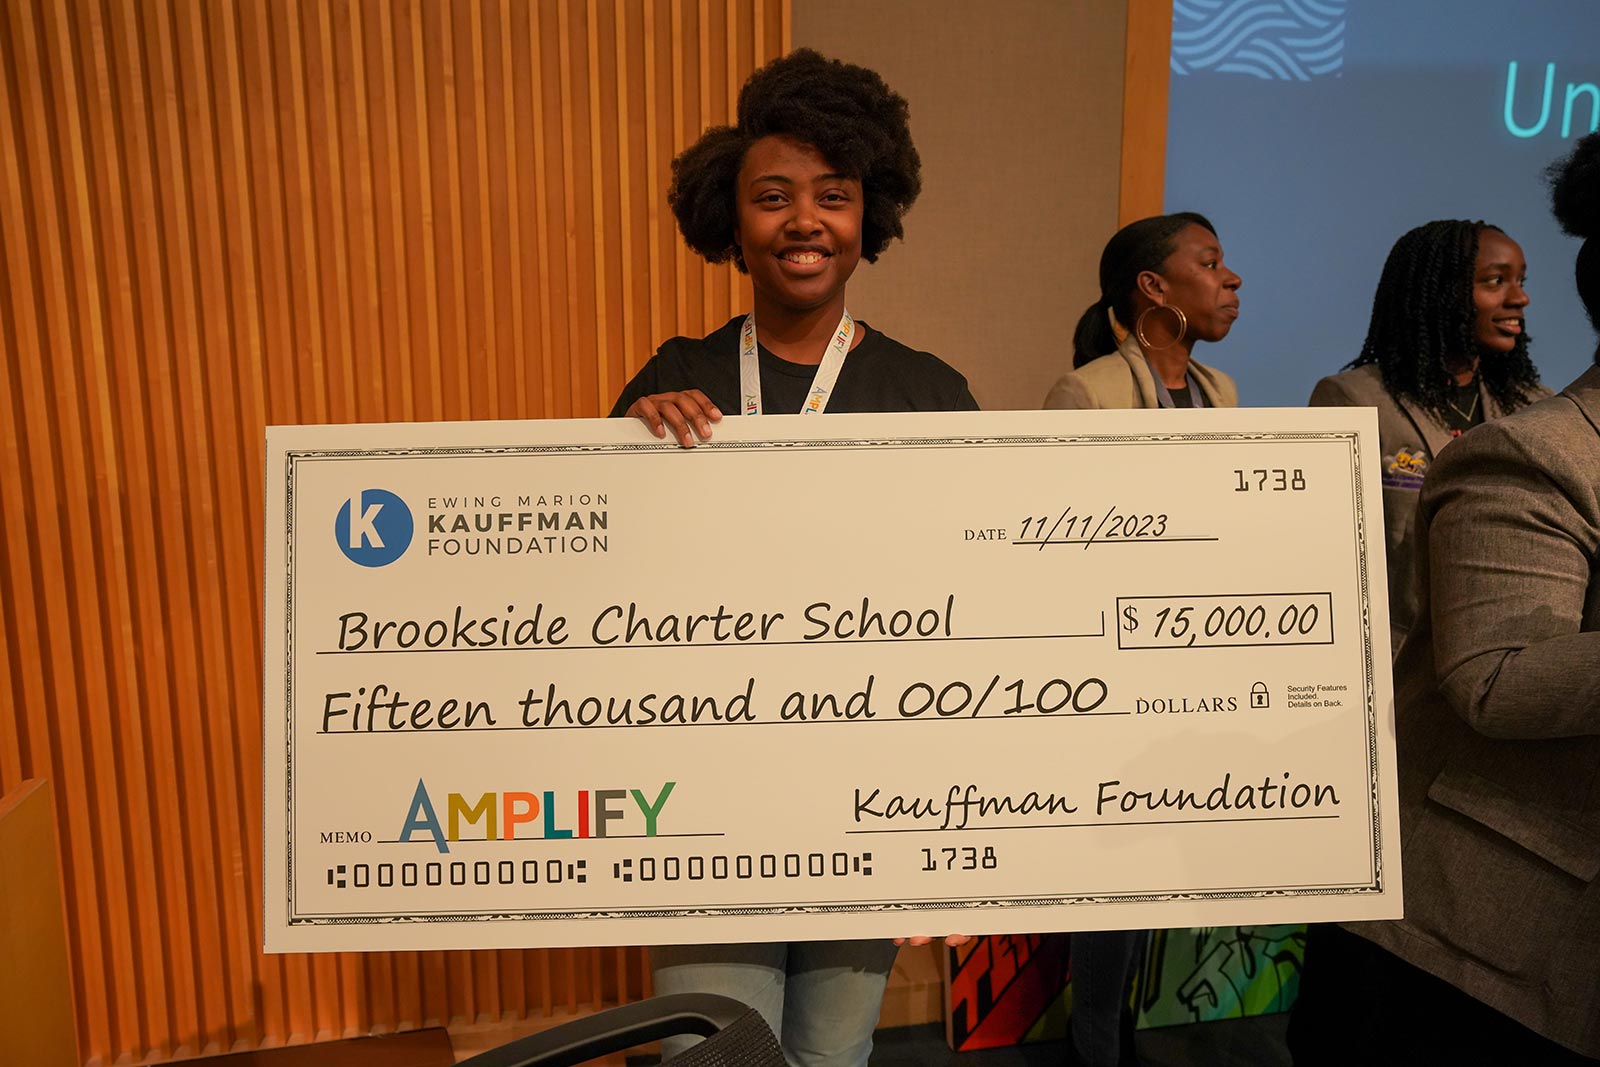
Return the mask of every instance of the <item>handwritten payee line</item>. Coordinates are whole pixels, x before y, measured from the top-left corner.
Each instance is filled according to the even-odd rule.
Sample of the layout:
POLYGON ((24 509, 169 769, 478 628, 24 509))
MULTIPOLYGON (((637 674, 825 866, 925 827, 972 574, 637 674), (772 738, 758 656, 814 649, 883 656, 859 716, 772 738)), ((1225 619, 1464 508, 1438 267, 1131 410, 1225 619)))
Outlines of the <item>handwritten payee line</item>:
POLYGON ((594 650, 718 648, 722 649, 797 646, 846 646, 882 643, 902 644, 934 642, 1057 640, 1106 637, 1104 612, 1101 612, 1100 629, 1094 632, 1077 633, 938 637, 866 638, 842 640, 804 640, 733 642, 686 642, 592 645, 502 645, 471 647, 357 649, 332 649, 318 650, 315 655, 349 655, 478 652, 532 652, 594 650))

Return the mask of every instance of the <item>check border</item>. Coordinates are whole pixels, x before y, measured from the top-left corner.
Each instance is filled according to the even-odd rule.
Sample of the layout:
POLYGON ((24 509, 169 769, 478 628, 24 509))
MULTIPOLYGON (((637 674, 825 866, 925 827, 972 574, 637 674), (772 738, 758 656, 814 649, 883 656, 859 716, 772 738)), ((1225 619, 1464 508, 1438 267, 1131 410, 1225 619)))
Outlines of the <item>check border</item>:
POLYGON ((284 636, 286 921, 289 927, 455 922, 554 921, 753 916, 757 915, 982 910, 1088 904, 1095 905, 1382 894, 1384 888, 1375 671, 1373 657, 1370 564, 1366 546, 1367 523, 1359 435, 1352 431, 1249 431, 1153 434, 993 435, 899 436, 704 442, 698 448, 721 451, 820 450, 1095 446, 1099 447, 1283 442, 1344 444, 1350 468, 1360 627, 1365 638, 1362 682, 1368 756, 1369 879, 1364 883, 1276 886, 1236 886, 1123 893, 997 898, 984 897, 790 902, 733 906, 712 904, 630 909, 555 909, 532 911, 467 911, 392 913, 298 913, 296 900, 295 799, 295 507, 296 475, 301 464, 333 460, 395 460, 456 457, 493 458, 630 453, 675 454, 679 446, 656 443, 479 445, 357 449, 290 449, 285 453, 284 636))

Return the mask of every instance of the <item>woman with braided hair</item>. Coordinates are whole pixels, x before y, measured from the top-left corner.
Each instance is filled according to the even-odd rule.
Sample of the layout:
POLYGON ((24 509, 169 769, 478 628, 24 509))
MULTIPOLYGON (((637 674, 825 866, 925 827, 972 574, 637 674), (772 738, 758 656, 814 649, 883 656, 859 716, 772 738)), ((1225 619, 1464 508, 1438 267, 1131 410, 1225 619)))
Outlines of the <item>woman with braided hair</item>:
MULTIPOLYGON (((1288 1036, 1296 1067, 1357 1064, 1600 1066, 1600 495, 1600 352, 1595 365, 1559 394, 1468 432, 1436 459, 1417 498, 1415 554, 1420 585, 1415 624, 1395 663, 1395 717, 1404 918, 1313 929, 1288 1036)), ((1577 288, 1591 322, 1600 332, 1600 134, 1591 134, 1550 170, 1555 215, 1568 234, 1585 239, 1577 258, 1577 288)), ((1479 375, 1487 381, 1492 357, 1483 351, 1479 375)))
POLYGON ((1386 260, 1375 296, 1369 330, 1360 354, 1344 372, 1319 380, 1310 398, 1310 406, 1374 406, 1378 412, 1387 549, 1392 655, 1397 655, 1402 640, 1416 619, 1416 581, 1413 572, 1412 519, 1424 475, 1444 446, 1468 429, 1549 395, 1528 356, 1526 266, 1521 248, 1499 228, 1481 221, 1440 220, 1412 229, 1397 241, 1386 260))

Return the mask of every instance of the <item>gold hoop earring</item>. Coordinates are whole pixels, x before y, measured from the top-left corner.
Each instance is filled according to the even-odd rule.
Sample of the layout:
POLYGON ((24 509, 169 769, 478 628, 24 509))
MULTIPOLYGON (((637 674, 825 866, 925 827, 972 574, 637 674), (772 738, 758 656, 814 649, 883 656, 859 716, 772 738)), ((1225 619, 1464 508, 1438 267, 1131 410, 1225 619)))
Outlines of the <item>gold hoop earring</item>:
POLYGON ((1187 320, 1185 313, 1179 308, 1173 305, 1152 305, 1139 315, 1135 324, 1135 334, 1141 346, 1147 349, 1159 349, 1168 347, 1181 341, 1186 334, 1187 320), (1166 344, 1158 346, 1150 343, 1147 338, 1144 329, 1144 324, 1148 315, 1158 310, 1171 311, 1177 318, 1177 330, 1175 338, 1166 344))

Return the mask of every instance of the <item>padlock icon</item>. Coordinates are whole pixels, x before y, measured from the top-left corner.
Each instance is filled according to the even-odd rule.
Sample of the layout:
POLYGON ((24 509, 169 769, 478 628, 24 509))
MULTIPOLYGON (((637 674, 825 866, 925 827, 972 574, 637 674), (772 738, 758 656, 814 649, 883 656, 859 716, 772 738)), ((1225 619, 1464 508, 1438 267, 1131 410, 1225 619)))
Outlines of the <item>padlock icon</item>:
POLYGON ((1258 681, 1252 687, 1250 694, 1250 704, 1251 708, 1264 709, 1270 707, 1270 697, 1265 683, 1258 681))

